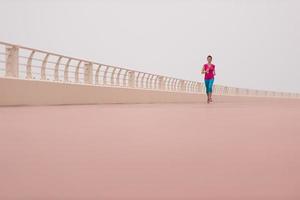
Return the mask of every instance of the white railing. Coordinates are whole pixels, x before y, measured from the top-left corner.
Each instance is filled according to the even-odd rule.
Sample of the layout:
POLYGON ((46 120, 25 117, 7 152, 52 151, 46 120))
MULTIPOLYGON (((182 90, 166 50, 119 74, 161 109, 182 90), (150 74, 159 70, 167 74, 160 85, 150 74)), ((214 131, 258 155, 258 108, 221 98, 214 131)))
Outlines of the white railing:
MULTIPOLYGON (((0 77, 6 77, 35 80, 50 81, 65 83, 86 84, 98 86, 122 87, 155 90, 174 91, 192 93, 205 93, 205 85, 201 82, 189 81, 176 78, 143 72, 99 63, 49 52, 4 42, 0 42, 0 77)), ((213 90, 215 94, 224 95, 255 96, 284 97, 300 98, 300 94, 283 92, 268 91, 229 87, 215 84, 213 90)))

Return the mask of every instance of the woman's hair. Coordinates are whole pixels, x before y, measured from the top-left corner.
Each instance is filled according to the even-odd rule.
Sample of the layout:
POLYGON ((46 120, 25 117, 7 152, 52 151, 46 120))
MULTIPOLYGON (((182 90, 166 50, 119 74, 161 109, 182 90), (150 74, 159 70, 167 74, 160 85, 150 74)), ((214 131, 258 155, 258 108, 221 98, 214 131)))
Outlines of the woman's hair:
POLYGON ((213 56, 209 55, 208 54, 207 59, 210 58, 212 59, 212 57, 213 56))

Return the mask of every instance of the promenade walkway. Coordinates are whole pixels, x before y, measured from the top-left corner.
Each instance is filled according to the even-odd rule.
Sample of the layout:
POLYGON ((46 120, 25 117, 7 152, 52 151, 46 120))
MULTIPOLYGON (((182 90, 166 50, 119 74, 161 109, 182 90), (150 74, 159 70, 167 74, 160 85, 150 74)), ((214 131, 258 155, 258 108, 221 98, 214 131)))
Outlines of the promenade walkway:
POLYGON ((197 200, 300 200, 300 99, 290 99, 255 97, 216 97, 215 102, 208 105, 203 102, 187 104, 111 104, 93 105, 18 107, 0 107, 0 199, 13 200, 29 199, 42 200, 197 200))

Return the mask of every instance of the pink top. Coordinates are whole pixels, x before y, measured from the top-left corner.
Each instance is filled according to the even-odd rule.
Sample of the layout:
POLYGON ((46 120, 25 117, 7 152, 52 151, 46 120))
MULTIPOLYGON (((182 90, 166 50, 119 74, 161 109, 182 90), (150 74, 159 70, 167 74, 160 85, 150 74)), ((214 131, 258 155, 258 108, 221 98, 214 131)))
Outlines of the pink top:
POLYGON ((205 73, 205 77, 204 78, 205 80, 214 78, 214 75, 215 65, 211 64, 210 66, 207 64, 204 65, 204 70, 210 69, 209 70, 209 72, 207 73, 205 73))

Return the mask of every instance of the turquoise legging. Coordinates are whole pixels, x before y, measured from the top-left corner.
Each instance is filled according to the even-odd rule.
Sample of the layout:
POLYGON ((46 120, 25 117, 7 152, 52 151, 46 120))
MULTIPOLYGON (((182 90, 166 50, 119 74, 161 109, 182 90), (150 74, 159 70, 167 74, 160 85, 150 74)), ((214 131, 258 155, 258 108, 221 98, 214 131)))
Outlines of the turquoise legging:
POLYGON ((214 79, 205 79, 206 93, 209 94, 207 93, 212 93, 214 79))

